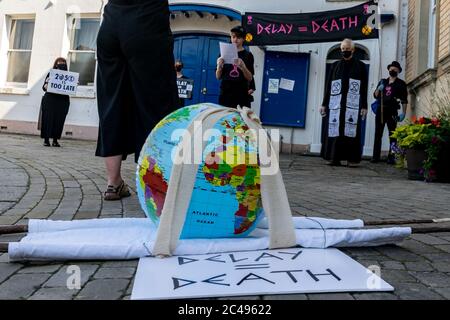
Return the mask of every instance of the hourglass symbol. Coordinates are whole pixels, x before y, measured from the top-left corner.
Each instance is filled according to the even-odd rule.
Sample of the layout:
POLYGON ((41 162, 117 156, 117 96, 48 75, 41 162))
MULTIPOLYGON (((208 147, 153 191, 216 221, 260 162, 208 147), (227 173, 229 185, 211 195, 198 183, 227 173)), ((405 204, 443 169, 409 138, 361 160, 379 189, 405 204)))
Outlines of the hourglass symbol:
POLYGON ((229 73, 230 77, 235 78, 239 77, 239 75, 238 66, 235 64, 233 64, 233 70, 229 73))

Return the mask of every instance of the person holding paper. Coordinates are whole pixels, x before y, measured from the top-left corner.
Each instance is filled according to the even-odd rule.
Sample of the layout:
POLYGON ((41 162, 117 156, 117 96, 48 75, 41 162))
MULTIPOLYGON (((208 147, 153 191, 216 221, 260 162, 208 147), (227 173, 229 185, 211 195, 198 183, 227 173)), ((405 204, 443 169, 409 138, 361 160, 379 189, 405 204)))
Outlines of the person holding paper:
POLYGON ((254 71, 254 57, 249 51, 245 50, 243 46, 245 34, 245 30, 240 26, 231 29, 230 35, 232 44, 236 46, 237 54, 237 58, 233 59, 229 57, 233 57, 232 47, 222 46, 221 55, 217 60, 216 79, 221 80, 219 100, 219 104, 231 108, 237 108, 237 106, 246 107, 250 107, 249 85, 253 79, 254 71), (227 47, 227 52, 223 49, 227 47), (231 62, 229 59, 235 60, 231 62))
MULTIPOLYGON (((49 147, 50 145, 50 138, 53 138, 52 145, 54 147, 60 147, 58 141, 61 137, 66 117, 68 113, 70 104, 70 99, 68 95, 58 94, 47 92, 49 79, 50 79, 50 73, 48 73, 45 80, 42 88, 45 93, 41 102, 40 119, 40 124, 41 136, 44 140, 44 146, 49 147)), ((67 60, 59 56, 55 61, 52 68, 67 71, 67 60)))
MULTIPOLYGON (((389 77, 386 79, 382 79, 374 93, 375 99, 382 99, 381 107, 377 108, 376 119, 376 124, 374 144, 373 155, 371 162, 376 163, 380 161, 382 138, 385 126, 387 125, 389 132, 389 137, 392 135, 396 128, 399 121, 403 121, 406 114, 408 99, 407 84, 397 76, 402 72, 402 68, 399 62, 394 61, 388 65, 389 77), (398 114, 401 105, 402 107, 402 117, 400 118, 398 114)), ((391 150, 391 144, 397 141, 390 137, 390 145, 387 163, 390 164, 395 164, 395 157, 391 150)))
POLYGON ((99 120, 99 132, 95 156, 104 157, 107 175, 107 186, 102 198, 109 201, 118 200, 131 195, 128 188, 121 175, 121 162, 134 152, 134 159, 137 163, 143 145, 148 136, 157 123, 178 107, 178 91, 174 66, 175 62, 173 53, 174 43, 170 23, 168 0, 109 0, 105 7, 102 21, 97 38, 97 93, 99 120))
POLYGON ((347 161, 349 167, 356 167, 361 160, 362 153, 361 138, 361 121, 366 118, 368 105, 367 99, 368 85, 368 76, 365 64, 353 57, 355 50, 355 45, 351 39, 345 39, 341 44, 342 59, 334 63, 327 78, 324 97, 320 112, 325 119, 324 124, 325 137, 322 146, 321 155, 324 159, 329 161, 328 165, 341 165, 341 161, 347 161))

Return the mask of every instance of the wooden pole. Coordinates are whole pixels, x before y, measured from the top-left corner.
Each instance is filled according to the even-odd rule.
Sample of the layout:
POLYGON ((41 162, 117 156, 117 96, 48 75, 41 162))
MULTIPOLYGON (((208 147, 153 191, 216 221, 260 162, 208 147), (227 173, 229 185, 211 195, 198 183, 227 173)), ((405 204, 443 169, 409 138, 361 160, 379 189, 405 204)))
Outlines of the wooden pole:
POLYGON ((5 234, 24 233, 28 232, 28 226, 26 225, 14 225, 10 226, 0 226, 0 235, 5 234))
POLYGON ((6 243, 0 243, 0 253, 7 253, 8 251, 8 245, 10 244, 6 243))

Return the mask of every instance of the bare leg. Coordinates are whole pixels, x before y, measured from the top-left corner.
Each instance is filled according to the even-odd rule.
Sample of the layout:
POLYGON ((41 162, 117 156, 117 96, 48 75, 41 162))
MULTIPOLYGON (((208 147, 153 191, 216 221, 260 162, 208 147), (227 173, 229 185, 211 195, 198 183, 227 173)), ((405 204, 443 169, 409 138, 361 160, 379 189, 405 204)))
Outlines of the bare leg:
POLYGON ((108 185, 111 185, 115 187, 119 186, 122 181, 121 173, 121 169, 122 157, 121 155, 117 156, 107 157, 105 159, 105 164, 107 173, 108 185))

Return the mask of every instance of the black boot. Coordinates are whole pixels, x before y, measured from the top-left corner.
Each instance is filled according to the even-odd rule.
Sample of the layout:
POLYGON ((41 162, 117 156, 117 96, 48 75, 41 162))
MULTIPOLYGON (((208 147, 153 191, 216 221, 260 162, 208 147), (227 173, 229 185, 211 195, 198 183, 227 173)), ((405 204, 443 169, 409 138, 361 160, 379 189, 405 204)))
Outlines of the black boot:
POLYGON ((57 139, 53 139, 53 141, 52 146, 55 147, 60 147, 59 143, 58 143, 57 139))
POLYGON ((43 145, 47 147, 51 146, 50 145, 50 142, 48 138, 45 138, 44 140, 44 144, 43 145))

